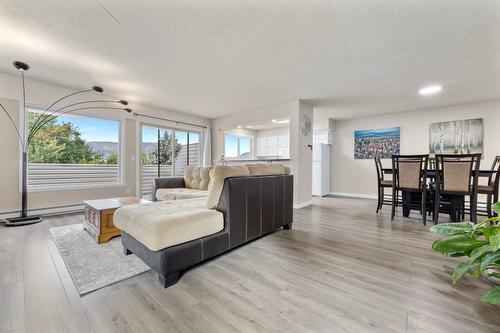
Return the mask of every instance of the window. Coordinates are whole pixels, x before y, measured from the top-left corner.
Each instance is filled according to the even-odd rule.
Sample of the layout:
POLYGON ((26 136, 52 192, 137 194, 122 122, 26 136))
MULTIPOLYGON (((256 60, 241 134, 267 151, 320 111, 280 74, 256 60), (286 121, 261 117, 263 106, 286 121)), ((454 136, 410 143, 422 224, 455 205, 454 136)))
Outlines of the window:
MULTIPOLYGON (((105 186, 114 185, 121 183, 120 161, 121 144, 120 140, 121 126, 120 121, 73 114, 59 116, 42 126, 33 138, 28 148, 28 186, 30 190, 47 189, 105 186)), ((42 110, 34 108, 28 108, 27 116, 28 132, 42 115, 42 110)))
POLYGON ((157 177, 176 176, 183 176, 186 166, 200 166, 200 133, 196 132, 157 127, 148 125, 142 125, 141 160, 141 192, 143 197, 152 197, 152 187, 153 179, 157 177))
POLYGON ((226 159, 239 160, 237 159, 243 160, 252 158, 252 148, 253 138, 246 136, 239 136, 228 134, 224 134, 224 155, 226 159))

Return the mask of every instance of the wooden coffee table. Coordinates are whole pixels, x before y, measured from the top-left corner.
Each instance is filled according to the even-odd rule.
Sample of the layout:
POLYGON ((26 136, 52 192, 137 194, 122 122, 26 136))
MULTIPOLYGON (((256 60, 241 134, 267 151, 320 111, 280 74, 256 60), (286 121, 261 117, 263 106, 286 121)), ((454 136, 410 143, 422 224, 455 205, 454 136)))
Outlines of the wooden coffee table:
POLYGON ((113 216, 115 211, 119 208, 127 205, 145 203, 151 202, 147 200, 134 197, 123 197, 121 198, 115 198, 91 200, 84 201, 85 211, 84 229, 88 231, 98 244, 100 244, 108 241, 112 238, 120 235, 120 230, 115 227, 113 223, 113 216))

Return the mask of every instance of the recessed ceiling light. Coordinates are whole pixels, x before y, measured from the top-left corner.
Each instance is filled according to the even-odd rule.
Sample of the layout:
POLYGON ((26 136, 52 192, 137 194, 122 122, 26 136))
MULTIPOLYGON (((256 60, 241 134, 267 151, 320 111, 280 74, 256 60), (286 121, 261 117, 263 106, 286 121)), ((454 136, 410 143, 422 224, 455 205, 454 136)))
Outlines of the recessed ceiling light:
POLYGON ((240 129, 243 127, 240 125, 238 125, 237 128, 240 129))
POLYGON ((431 85, 433 86, 428 86, 420 89, 419 92, 420 95, 430 95, 435 94, 441 91, 442 90, 442 86, 438 85, 431 85))
POLYGON ((275 119, 272 120, 273 123, 277 123, 277 120, 275 119))

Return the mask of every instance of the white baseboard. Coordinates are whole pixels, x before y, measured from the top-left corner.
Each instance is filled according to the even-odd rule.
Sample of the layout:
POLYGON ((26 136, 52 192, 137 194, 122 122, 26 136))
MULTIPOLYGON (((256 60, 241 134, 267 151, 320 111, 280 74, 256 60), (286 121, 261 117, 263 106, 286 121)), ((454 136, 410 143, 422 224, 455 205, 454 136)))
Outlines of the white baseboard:
POLYGON ((313 204, 313 203, 312 199, 311 201, 307 201, 299 204, 294 204, 293 207, 295 209, 299 209, 309 206, 313 204))
MULTIPOLYGON (((84 212, 84 208, 83 204, 77 204, 75 205, 70 205, 53 207, 49 207, 32 209, 28 209, 28 215, 38 215, 49 216, 63 214, 80 212, 84 212)), ((14 217, 18 217, 21 211, 5 211, 0 213, 0 219, 10 218, 14 217)))
POLYGON ((356 193, 335 192, 331 192, 330 195, 340 196, 345 197, 352 197, 357 198, 370 199, 377 200, 377 195, 360 194, 356 193))

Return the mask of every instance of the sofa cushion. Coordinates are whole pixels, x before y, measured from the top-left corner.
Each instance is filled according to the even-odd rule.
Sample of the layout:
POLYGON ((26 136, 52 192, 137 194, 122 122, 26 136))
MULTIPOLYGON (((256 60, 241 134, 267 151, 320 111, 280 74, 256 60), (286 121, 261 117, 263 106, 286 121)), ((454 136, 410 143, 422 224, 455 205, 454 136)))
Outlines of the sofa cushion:
POLYGON ((171 200, 179 200, 197 198, 206 198, 208 195, 208 191, 204 190, 193 189, 187 188, 159 188, 156 193, 156 198, 158 201, 171 200))
POLYGON ((185 187, 188 188, 194 189, 207 190, 210 180, 209 174, 212 167, 199 167, 187 166, 184 171, 184 175, 185 187))
POLYGON ((188 188, 192 188, 193 175, 193 171, 194 167, 190 166, 187 166, 184 170, 184 177, 185 187, 188 188))
POLYGON ((196 167, 192 168, 192 179, 190 188, 193 189, 199 189, 200 181, 201 181, 200 172, 201 167, 196 167))
POLYGON ((212 167, 201 167, 200 170, 200 178, 199 189, 202 190, 207 190, 210 182, 210 172, 212 169, 212 167))
POLYGON ((125 206, 117 210, 114 215, 114 225, 119 229, 125 231, 152 251, 158 251, 169 247, 187 242, 214 234, 224 229, 224 223, 223 214, 215 210, 206 208, 204 198, 186 200, 154 202, 143 204, 125 206))
POLYGON ((266 163, 267 164, 260 163, 258 164, 248 164, 246 165, 248 168, 251 176, 275 175, 279 175, 283 174, 287 175, 290 174, 290 169, 289 167, 282 164, 266 163))
POLYGON ((229 166, 223 165, 218 165, 213 168, 210 173, 210 183, 208 187, 208 192, 209 192, 206 204, 207 207, 212 209, 216 207, 219 201, 220 196, 221 196, 224 184, 224 180, 229 177, 250 176, 249 170, 246 166, 242 165, 229 166))

